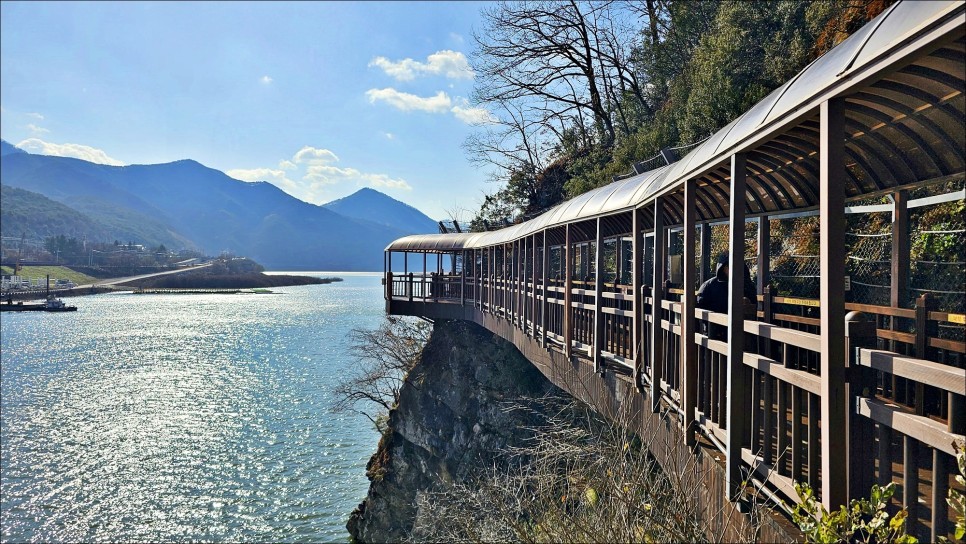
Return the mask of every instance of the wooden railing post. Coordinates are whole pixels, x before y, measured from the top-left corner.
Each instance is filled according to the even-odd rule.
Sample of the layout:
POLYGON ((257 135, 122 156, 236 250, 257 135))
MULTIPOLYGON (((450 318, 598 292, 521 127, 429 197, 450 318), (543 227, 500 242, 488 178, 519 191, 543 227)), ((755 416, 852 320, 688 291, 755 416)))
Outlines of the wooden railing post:
MULTIPOLYGON (((460 302, 461 306, 465 306, 466 296, 466 269, 467 261, 466 256, 467 252, 462 250, 461 255, 461 260, 460 291, 460 302)), ((455 267, 455 253, 454 255, 454 269, 455 267)))
MULTIPOLYGON (((644 353, 643 345, 645 320, 644 319, 644 295, 642 291, 644 269, 643 258, 644 253, 643 232, 643 210, 635 209, 631 211, 631 266, 630 275, 633 315, 631 337, 632 344, 630 352, 633 362, 633 376, 634 384, 639 390, 643 390, 642 371, 645 357, 649 355, 644 353)), ((622 250, 619 246, 618 253, 618 276, 622 267, 622 250)))
MULTIPOLYGON (((821 460, 822 504, 830 511, 837 510, 839 506, 847 503, 848 490, 847 486, 848 468, 843 455, 832 455, 832 445, 847 435, 847 413, 845 343, 845 245, 843 233, 845 229, 845 188, 848 182, 845 160, 845 99, 836 98, 823 102, 820 106, 819 146, 820 284, 821 351, 820 356, 821 392, 821 443, 824 451, 821 460)), ((813 473, 811 465, 808 472, 813 473)))
POLYGON ((700 230, 700 238, 701 252, 700 261, 699 282, 702 284, 715 274, 710 270, 711 262, 711 241, 712 229, 710 224, 702 222, 700 230))
POLYGON ((746 203, 746 155, 736 154, 731 156, 731 179, 729 216, 729 266, 727 391, 727 423, 726 492, 730 500, 737 500, 743 491, 742 458, 742 450, 749 436, 750 405, 747 375, 749 369, 743 364, 744 344, 744 260, 744 238, 746 203))
MULTIPOLYGON (((915 356, 921 359, 932 360, 932 351, 929 346, 929 338, 938 335, 938 322, 929 319, 929 312, 935 310, 938 302, 929 293, 925 293, 916 300, 915 329, 915 356)), ((925 392, 924 383, 916 381, 915 386, 915 410, 917 415, 925 415, 925 401, 924 396, 925 392)))
POLYGON ((763 293, 765 288, 768 286, 770 278, 770 220, 768 216, 759 216, 758 241, 757 274, 757 287, 758 293, 763 293))
POLYGON ((594 256, 595 260, 595 306, 593 330, 593 359, 595 372, 603 372, 603 367, 601 353, 604 346, 602 336, 604 320, 602 315, 603 303, 602 295, 603 289, 603 237, 601 220, 598 216, 596 223, 596 251, 594 256))
POLYGON ((857 409, 860 399, 874 396, 876 384, 873 369, 858 364, 859 352, 860 348, 870 348, 876 346, 876 322, 868 320, 867 316, 860 312, 851 312, 845 316, 847 360, 849 365, 848 402, 849 412, 847 417, 848 431, 848 499, 857 499, 868 496, 874 479, 875 453, 870 446, 875 442, 873 420, 857 413, 857 409))
POLYGON ((409 302, 412 302, 414 297, 414 274, 411 272, 408 273, 407 292, 409 302))
POLYGON ((770 285, 766 285, 762 293, 763 297, 762 305, 763 313, 762 321, 766 323, 773 324, 774 322, 774 316, 773 301, 774 295, 772 287, 770 285))
POLYGON ((547 316, 549 307, 548 296, 549 257, 549 248, 547 242, 547 230, 543 230, 543 247, 541 283, 542 283, 542 296, 540 316, 541 318, 541 347, 546 349, 547 345, 547 316))
POLYGON ((682 392, 681 407, 684 413, 685 442, 688 447, 696 446, 696 433, 695 412, 697 408, 697 392, 698 354, 695 342, 695 321, 694 312, 696 305, 695 289, 696 285, 695 247, 696 205, 696 180, 690 179, 685 181, 684 202, 683 293, 681 299, 681 356, 680 367, 682 371, 681 382, 682 392))
POLYGON ((572 271, 571 226, 569 223, 565 225, 565 240, 563 264, 565 268, 565 290, 563 314, 565 354, 569 362, 572 354, 572 309, 571 305, 572 299, 572 271))
MULTIPOLYGON (((664 338, 662 324, 663 307, 661 303, 665 293, 664 286, 666 277, 667 241, 664 225, 663 197, 657 197, 654 202, 653 282, 652 293, 651 351, 650 368, 650 389, 652 409, 655 413, 659 410, 661 393, 660 381, 661 375, 660 364, 664 359, 664 338)), ((643 251, 636 251, 635 256, 642 255, 643 251)))
POLYGON ((537 235, 534 233, 531 243, 532 256, 531 275, 531 297, 530 304, 531 306, 530 315, 532 338, 536 339, 537 335, 537 283, 538 279, 537 274, 538 264, 537 260, 538 256, 537 245, 537 235))

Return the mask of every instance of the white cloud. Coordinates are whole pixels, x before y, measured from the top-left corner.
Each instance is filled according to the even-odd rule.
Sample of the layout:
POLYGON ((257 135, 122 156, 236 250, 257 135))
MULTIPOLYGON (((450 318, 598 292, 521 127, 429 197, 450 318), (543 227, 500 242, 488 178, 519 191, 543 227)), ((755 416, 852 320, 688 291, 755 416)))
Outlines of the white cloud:
POLYGON ((231 177, 245 181, 269 181, 293 196, 308 202, 320 203, 331 199, 329 192, 332 186, 346 183, 395 190, 411 190, 409 183, 402 179, 394 178, 388 174, 363 172, 355 168, 336 165, 340 160, 336 154, 328 149, 304 146, 290 158, 279 160, 278 168, 233 169, 226 172, 231 177))
POLYGON ((371 89, 366 92, 366 95, 371 104, 379 101, 383 101, 402 111, 408 111, 417 110, 432 113, 442 113, 450 110, 452 106, 452 102, 450 98, 445 92, 441 91, 431 97, 421 97, 408 93, 402 92, 392 88, 386 88, 382 89, 371 89))
POLYGON ((26 114, 29 118, 30 117, 43 121, 45 119, 44 115, 35 112, 31 112, 26 114))
POLYGON ((267 168, 256 168, 252 169, 235 169, 229 170, 225 173, 233 178, 248 182, 267 181, 289 192, 298 189, 298 183, 286 177, 286 173, 282 170, 267 168))
POLYGON ((395 179, 385 174, 364 173, 354 168, 339 168, 335 166, 323 164, 309 166, 303 179, 313 185, 335 185, 346 181, 353 182, 360 186, 382 187, 391 189, 412 190, 411 186, 404 179, 395 179))
POLYGON ((29 138, 17 144, 18 147, 32 153, 46 155, 76 158, 95 163, 108 165, 123 166, 123 162, 110 157, 102 150, 79 144, 73 144, 69 143, 61 144, 46 142, 37 138, 29 138))
POLYGON ((399 81, 410 81, 421 75, 442 75, 451 79, 473 79, 475 75, 463 53, 450 50, 442 50, 428 56, 425 63, 408 58, 397 61, 392 61, 383 56, 376 57, 369 63, 369 67, 377 67, 381 69, 388 75, 399 81))
POLYGON ((45 133, 49 133, 50 131, 48 129, 32 124, 26 124, 26 128, 36 135, 41 135, 45 133))
POLYGON ((263 84, 271 84, 273 81, 273 79, 267 75, 265 75, 260 78, 260 82, 263 84))
POLYGON ((474 108, 454 106, 451 110, 455 117, 466 124, 475 125, 487 124, 496 122, 495 117, 487 110, 483 108, 474 108))
POLYGON ((309 146, 305 146, 293 156, 294 163, 299 164, 306 162, 320 161, 325 163, 330 162, 336 162, 340 160, 334 153, 326 149, 314 148, 309 146))
POLYGON ((384 132, 383 135, 386 139, 392 140, 395 139, 396 136, 392 133, 388 132, 384 132))

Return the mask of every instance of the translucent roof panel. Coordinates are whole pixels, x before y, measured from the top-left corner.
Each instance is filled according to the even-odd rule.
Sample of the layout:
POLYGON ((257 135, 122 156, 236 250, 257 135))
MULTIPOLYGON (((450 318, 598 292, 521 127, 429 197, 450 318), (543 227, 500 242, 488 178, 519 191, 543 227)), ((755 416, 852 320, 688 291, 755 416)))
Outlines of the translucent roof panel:
MULTIPOLYGON (((674 191, 687 177, 700 176, 708 184, 700 188, 702 217, 725 214, 728 206, 727 167, 722 168, 730 155, 747 151, 751 176, 747 201, 751 211, 784 211, 817 205, 818 124, 813 114, 816 101, 838 96, 846 98, 847 154, 850 196, 964 171, 966 135, 964 129, 964 51, 966 47, 961 29, 966 20, 966 3, 954 0, 930 1, 901 0, 878 16, 735 120, 711 136, 676 163, 618 181, 571 199, 524 223, 496 231, 471 235, 428 235, 399 239, 386 249, 434 251, 504 243, 550 228, 639 206, 658 195, 674 191), (888 65, 911 51, 921 51, 919 58, 904 60, 905 66, 888 65), (794 121, 805 113, 809 119, 794 121)), ((676 208, 668 211, 672 217, 680 214, 676 208)))
POLYGON ((852 70, 862 66, 874 60, 877 55, 901 43, 917 32, 962 4, 962 0, 918 0, 914 2, 906 1, 894 5, 893 11, 885 18, 868 39, 852 65, 852 70), (915 13, 910 12, 915 9, 915 13))

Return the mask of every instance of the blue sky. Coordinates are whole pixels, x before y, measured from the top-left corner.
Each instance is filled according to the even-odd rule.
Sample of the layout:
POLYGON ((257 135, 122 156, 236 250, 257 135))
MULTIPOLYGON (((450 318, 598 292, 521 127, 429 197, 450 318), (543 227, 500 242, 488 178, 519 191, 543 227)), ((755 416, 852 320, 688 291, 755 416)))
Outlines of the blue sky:
POLYGON ((476 210, 484 192, 493 192, 486 173, 468 163, 460 144, 488 114, 468 104, 475 78, 467 63, 483 3, 457 2, 327 2, 265 3, 243 2, 84 3, 2 2, 0 8, 0 137, 31 152, 74 156, 109 164, 151 164, 190 158, 240 179, 270 181, 297 197, 317 204, 345 196, 364 186, 373 187, 441 219, 457 208, 476 210))

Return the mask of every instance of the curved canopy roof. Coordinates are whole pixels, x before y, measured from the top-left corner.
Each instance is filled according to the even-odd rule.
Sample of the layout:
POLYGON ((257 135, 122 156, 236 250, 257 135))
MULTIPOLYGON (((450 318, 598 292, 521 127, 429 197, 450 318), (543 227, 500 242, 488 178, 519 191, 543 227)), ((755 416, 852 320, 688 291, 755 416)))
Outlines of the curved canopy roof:
POLYGON ((672 223, 680 222, 683 194, 679 189, 687 178, 698 179, 697 208, 701 220, 727 218, 730 195, 728 159, 733 153, 746 152, 749 174, 746 213, 771 213, 811 208, 818 205, 818 150, 819 130, 816 108, 821 102, 840 95, 846 102, 846 158, 849 180, 847 195, 856 196, 964 172, 966 140, 966 38, 966 3, 954 0, 932 1, 902 1, 892 6, 675 163, 623 179, 569 200, 528 221, 492 232, 409 236, 392 242, 387 251, 444 251, 486 246, 508 242, 550 227, 633 209, 663 195, 671 195, 665 212, 672 223))

